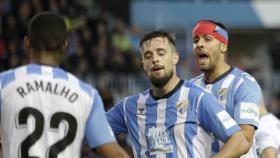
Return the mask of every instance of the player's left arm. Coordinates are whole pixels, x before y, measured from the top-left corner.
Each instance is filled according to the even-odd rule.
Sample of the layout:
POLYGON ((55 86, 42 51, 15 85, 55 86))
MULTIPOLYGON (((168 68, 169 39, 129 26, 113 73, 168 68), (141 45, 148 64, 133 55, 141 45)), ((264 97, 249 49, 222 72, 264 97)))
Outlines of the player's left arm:
POLYGON ((258 84, 254 78, 248 75, 243 75, 241 79, 239 81, 234 90, 235 91, 234 96, 234 118, 240 126, 241 130, 244 134, 247 140, 250 145, 248 149, 249 150, 253 142, 255 131, 258 127, 259 115, 259 107, 261 103, 262 99, 262 94, 260 86, 258 84))
POLYGON ((87 142, 89 145, 91 149, 93 149, 105 144, 112 143, 116 143, 116 140, 113 132, 107 120, 103 104, 103 102, 100 95, 99 95, 97 91, 96 91, 94 96, 94 100, 92 104, 92 108, 89 116, 87 120, 85 134, 87 142))
POLYGON ((244 135, 240 130, 240 128, 232 117, 226 112, 222 106, 214 96, 209 94, 205 93, 200 102, 198 113, 198 119, 201 125, 205 130, 210 132, 214 134, 214 136, 223 141, 224 145, 221 149, 213 158, 223 158, 228 157, 235 158, 239 157, 247 152, 247 149, 248 143, 244 135))

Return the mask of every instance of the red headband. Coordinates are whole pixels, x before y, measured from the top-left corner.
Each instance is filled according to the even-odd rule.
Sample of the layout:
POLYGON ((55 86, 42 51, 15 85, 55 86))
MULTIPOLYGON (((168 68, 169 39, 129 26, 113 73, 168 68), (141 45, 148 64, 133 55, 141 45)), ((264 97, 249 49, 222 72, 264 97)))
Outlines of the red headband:
POLYGON ((213 23, 208 21, 200 21, 194 28, 192 33, 192 37, 195 38, 196 36, 205 35, 210 35, 217 39, 223 43, 227 45, 228 43, 228 35, 226 31, 220 27, 213 23))

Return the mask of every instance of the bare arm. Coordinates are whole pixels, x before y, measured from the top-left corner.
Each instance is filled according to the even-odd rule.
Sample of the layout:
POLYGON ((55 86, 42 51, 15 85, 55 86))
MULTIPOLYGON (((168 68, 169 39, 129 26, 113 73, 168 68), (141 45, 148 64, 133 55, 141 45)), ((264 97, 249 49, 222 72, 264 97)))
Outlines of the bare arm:
POLYGON ((129 157, 125 151, 116 143, 107 143, 109 144, 105 144, 100 146, 96 148, 96 151, 101 154, 104 158, 129 158, 129 157))
POLYGON ((246 147, 247 151, 246 154, 250 149, 254 139, 255 129, 255 127, 251 125, 240 125, 241 129, 241 130, 243 133, 246 139, 249 144, 247 148, 246 147))
POLYGON ((261 158, 277 158, 278 153, 277 149, 276 149, 272 147, 269 147, 265 149, 261 154, 261 158))
POLYGON ((248 151, 247 149, 249 145, 249 144, 246 139, 242 131, 237 131, 239 132, 234 133, 225 143, 224 145, 218 153, 211 158, 238 158, 242 155, 246 153, 248 151))

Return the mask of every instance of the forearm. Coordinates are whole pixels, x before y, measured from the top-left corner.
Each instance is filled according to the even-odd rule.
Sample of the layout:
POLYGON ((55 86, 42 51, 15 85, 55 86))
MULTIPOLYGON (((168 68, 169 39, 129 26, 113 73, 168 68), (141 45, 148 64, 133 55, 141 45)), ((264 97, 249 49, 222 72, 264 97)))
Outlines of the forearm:
MULTIPOLYGON (((248 142, 250 147, 251 147, 252 143, 253 143, 255 131, 255 127, 251 125, 247 125, 247 124, 245 125, 240 125, 241 129, 241 130, 243 133, 247 141, 248 142)), ((249 147, 248 150, 250 149, 249 147)))
POLYGON ((240 130, 239 132, 238 132, 234 134, 228 139, 224 145, 217 154, 212 157, 213 158, 238 158, 242 155, 246 153, 247 153, 249 144, 246 139, 244 135, 240 130))
POLYGON ((101 153, 102 157, 107 158, 129 158, 128 154, 116 143, 108 143, 96 148, 96 150, 100 155, 101 153))
POLYGON ((277 158, 278 153, 277 149, 276 149, 273 147, 269 147, 267 148, 261 153, 261 157, 259 158, 277 158))

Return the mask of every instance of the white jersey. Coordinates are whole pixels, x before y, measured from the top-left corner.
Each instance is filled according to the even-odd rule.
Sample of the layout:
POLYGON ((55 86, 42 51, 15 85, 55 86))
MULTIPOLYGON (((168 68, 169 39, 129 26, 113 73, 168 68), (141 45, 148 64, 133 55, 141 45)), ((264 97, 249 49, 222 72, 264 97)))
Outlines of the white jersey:
POLYGON ((269 147, 273 147, 277 149, 278 151, 278 158, 280 158, 280 120, 272 114, 268 114, 266 115, 265 115, 260 118, 259 127, 259 128, 256 134, 256 139, 257 151, 259 155, 263 152, 263 150, 269 147))
POLYGON ((81 154, 81 147, 84 136, 90 147, 93 148, 103 144, 115 141, 112 131, 106 119, 102 101, 97 91, 90 86, 79 80, 71 74, 59 68, 48 66, 44 66, 33 64, 28 65, 4 72, 0 74, 0 95, 1 123, 3 150, 3 154, 5 158, 26 158, 30 157, 47 158, 78 158, 81 154))

